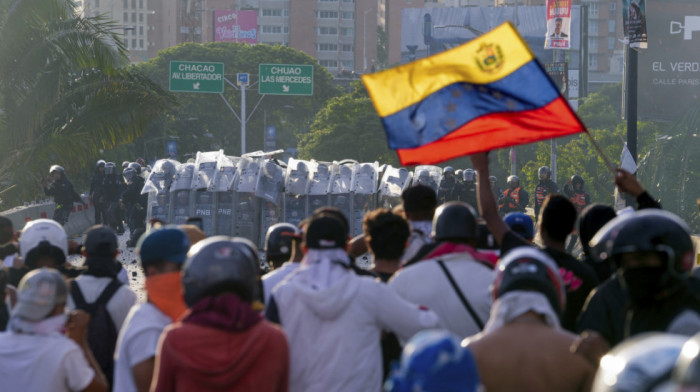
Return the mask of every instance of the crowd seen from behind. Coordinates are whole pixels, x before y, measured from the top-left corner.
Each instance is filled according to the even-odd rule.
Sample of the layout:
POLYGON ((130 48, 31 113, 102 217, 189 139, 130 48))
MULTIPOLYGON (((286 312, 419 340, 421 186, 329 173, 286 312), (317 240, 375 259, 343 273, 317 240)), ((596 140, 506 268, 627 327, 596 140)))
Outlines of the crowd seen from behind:
POLYGON ((687 224, 657 203, 631 174, 619 168, 614 179, 619 191, 635 199, 637 208, 617 213, 612 207, 591 203, 581 178, 575 175, 560 194, 548 168, 542 167, 534 194, 535 220, 524 212, 530 198, 515 176, 508 177, 508 188, 500 192, 490 175, 488 153, 471 155, 472 168, 463 171, 459 182, 449 167, 437 193, 427 184, 406 188, 399 207, 377 209, 364 215, 363 234, 351 239, 348 218, 335 207, 320 207, 298 225, 279 223, 268 229, 264 252, 270 271, 261 269, 257 246, 244 237, 206 236, 198 227, 153 221, 146 226, 139 167, 127 164, 119 177, 112 163, 98 162, 89 195, 96 206, 96 225, 86 231, 81 242, 69 240, 63 227, 75 194, 60 165, 51 168, 52 183, 44 188, 57 202, 55 218, 28 222, 19 235, 9 220, 0 216, 0 255, 5 259, 0 274, 0 289, 5 299, 0 309, 0 383, 2 390, 13 391, 444 391, 653 391, 657 390, 700 391, 700 280, 692 274, 696 256, 687 224), (145 280, 146 302, 139 301, 117 256, 126 220, 145 280), (372 257, 370 270, 360 268, 355 260, 367 253, 372 257), (79 268, 66 261, 71 254, 81 254, 84 260, 79 268), (578 259, 571 254, 571 243, 579 243, 583 252, 578 259))

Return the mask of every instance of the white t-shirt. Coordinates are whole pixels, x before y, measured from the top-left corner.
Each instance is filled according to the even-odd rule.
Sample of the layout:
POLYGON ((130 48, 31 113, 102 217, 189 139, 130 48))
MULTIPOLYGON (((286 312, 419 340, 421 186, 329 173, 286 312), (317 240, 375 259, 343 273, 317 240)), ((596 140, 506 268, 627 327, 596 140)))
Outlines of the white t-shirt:
POLYGON ((155 356, 158 342, 161 334, 165 327, 172 323, 171 319, 150 303, 133 305, 120 332, 116 347, 115 358, 114 383, 114 391, 137 391, 133 378, 132 367, 141 362, 155 356))
MULTIPOLYGON (((132 306, 137 303, 137 296, 128 286, 124 285, 117 290, 107 304, 107 309, 114 323, 117 330, 120 330, 123 323, 132 306)), ((94 303, 112 279, 107 277, 97 277, 90 275, 81 275, 75 279, 79 286, 84 298, 87 303, 94 303)), ((68 295, 67 307, 71 310, 75 310, 75 305, 72 296, 68 295)))
POLYGON ((299 262, 284 262, 281 267, 270 272, 266 274, 262 277, 262 281, 264 294, 264 303, 267 304, 271 293, 273 288, 282 281, 293 272, 297 270, 300 264, 299 262))
POLYGON ((65 336, 58 334, 48 336, 42 335, 19 334, 11 332, 2 332, 0 336, 0 389, 5 392, 22 391, 50 391, 54 392, 73 391, 80 391, 86 388, 93 380, 95 373, 88 363, 80 347, 74 342, 65 336))

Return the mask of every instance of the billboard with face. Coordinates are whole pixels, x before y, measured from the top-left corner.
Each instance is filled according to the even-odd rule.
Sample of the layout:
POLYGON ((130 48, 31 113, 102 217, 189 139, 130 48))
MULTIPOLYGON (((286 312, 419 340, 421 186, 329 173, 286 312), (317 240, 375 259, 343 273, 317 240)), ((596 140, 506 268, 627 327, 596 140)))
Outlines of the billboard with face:
POLYGON ((257 22, 258 12, 255 10, 216 10, 214 13, 214 39, 218 42, 239 42, 243 43, 254 44, 258 42, 257 27, 257 22))

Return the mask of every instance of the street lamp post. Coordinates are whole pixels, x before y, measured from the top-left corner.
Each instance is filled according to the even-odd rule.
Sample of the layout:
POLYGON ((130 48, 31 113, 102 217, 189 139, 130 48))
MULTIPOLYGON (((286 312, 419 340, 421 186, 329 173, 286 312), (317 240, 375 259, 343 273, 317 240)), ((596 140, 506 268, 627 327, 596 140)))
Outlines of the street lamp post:
POLYGON ((366 46, 366 17, 369 11, 371 10, 365 10, 363 13, 363 73, 366 73, 367 69, 367 65, 366 46))

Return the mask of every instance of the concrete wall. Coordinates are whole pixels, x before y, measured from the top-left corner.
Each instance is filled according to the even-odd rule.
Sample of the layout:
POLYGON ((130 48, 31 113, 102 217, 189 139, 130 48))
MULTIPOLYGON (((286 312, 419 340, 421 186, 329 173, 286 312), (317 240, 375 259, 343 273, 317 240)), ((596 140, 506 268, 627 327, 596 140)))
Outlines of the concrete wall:
MULTIPOLYGON (((25 206, 16 207, 12 209, 0 212, 0 215, 7 217, 12 221, 15 230, 21 230, 28 221, 45 218, 51 219, 55 208, 55 202, 46 202, 48 203, 33 204, 25 206)), ((94 205, 88 201, 87 196, 82 196, 84 203, 74 203, 74 205, 68 221, 64 227, 69 238, 79 236, 83 234, 85 230, 94 224, 94 205)))

